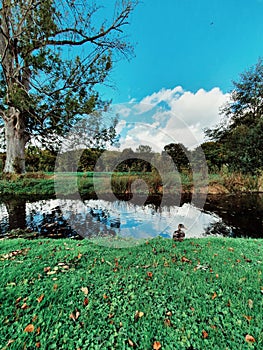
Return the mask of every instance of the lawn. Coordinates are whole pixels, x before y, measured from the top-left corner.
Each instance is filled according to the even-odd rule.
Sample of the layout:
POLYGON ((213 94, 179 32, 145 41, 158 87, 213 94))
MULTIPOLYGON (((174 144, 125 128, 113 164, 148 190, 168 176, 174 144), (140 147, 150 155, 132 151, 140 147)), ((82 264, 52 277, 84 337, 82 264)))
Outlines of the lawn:
POLYGON ((0 241, 1 288, 0 313, 1 330, 0 341, 1 349, 123 349, 162 349, 166 350, 183 349, 194 350, 213 349, 263 349, 263 285, 262 276, 263 240, 219 238, 187 239, 183 242, 174 243, 174 241, 157 238, 136 246, 119 249, 97 245, 87 240, 80 241, 39 239, 35 240, 14 239, 0 241))

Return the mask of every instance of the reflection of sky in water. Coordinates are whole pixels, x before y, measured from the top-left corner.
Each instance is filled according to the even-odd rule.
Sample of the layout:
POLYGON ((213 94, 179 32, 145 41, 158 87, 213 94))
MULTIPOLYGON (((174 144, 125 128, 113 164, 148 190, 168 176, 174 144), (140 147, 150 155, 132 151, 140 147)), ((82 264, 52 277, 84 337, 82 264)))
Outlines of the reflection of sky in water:
MULTIPOLYGON (((188 228, 186 232, 186 237, 201 237, 209 224, 220 220, 216 215, 211 215, 203 212, 189 203, 184 204, 180 207, 173 206, 171 207, 160 207, 156 209, 154 205, 138 206, 134 205, 128 202, 122 201, 109 202, 101 200, 90 200, 85 202, 85 208, 88 212, 92 208, 106 212, 108 216, 108 220, 104 225, 109 226, 111 221, 118 220, 120 221, 120 227, 114 230, 121 236, 124 237, 132 236, 134 238, 150 238, 160 235, 164 237, 171 237, 173 232, 176 230, 179 223, 183 223, 188 228)), ((67 201, 60 204, 63 209, 63 214, 67 209, 67 201)), ((75 209, 78 211, 79 202, 78 204, 77 200, 74 204, 75 209)))
MULTIPOLYGON (((179 223, 183 223, 188 228, 186 231, 186 237, 202 237, 207 226, 211 223, 221 221, 217 215, 205 213, 187 202, 180 207, 174 206, 163 206, 157 207, 152 204, 144 206, 135 205, 127 201, 116 201, 112 202, 101 200, 87 200, 83 202, 79 200, 70 200, 54 199, 52 200, 43 200, 32 203, 26 203, 26 224, 30 227, 36 228, 41 226, 47 216, 54 216, 54 221, 58 220, 62 217, 67 220, 72 229, 77 231, 80 235, 84 236, 91 233, 95 236, 98 232, 105 233, 115 233, 123 237, 144 238, 152 238, 160 235, 167 238, 172 237, 172 233, 176 230, 179 223)), ((5 205, 1 204, 0 211, 0 219, 3 224, 8 225, 8 214, 6 210, 5 205)))

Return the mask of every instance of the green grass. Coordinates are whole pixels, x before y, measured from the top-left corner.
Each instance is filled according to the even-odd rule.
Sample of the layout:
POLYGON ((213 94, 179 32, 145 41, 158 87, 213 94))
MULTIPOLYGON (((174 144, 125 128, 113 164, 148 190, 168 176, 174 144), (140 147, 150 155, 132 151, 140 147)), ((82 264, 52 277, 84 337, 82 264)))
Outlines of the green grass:
POLYGON ((263 289, 262 272, 263 240, 218 238, 190 239, 180 243, 158 238, 137 246, 128 248, 116 249, 97 245, 87 240, 80 241, 62 240, 26 240, 20 239, 4 240, 0 241, 1 289, 0 314, 1 330, 0 341, 1 349, 62 349, 154 349, 160 341, 161 349, 170 350, 259 349, 263 349, 263 289), (248 335, 252 336, 256 342, 247 342, 244 338, 248 335))
MULTIPOLYGON (((111 173, 97 172, 95 178, 93 178, 93 172, 79 173, 65 173, 58 173, 57 178, 60 186, 56 188, 59 193, 65 195, 73 194, 77 191, 83 196, 96 194, 96 189, 100 188, 100 193, 108 193, 112 192, 118 195, 131 193, 131 189, 140 193, 145 191, 145 187, 142 183, 138 182, 141 178, 147 185, 147 189, 151 195, 162 194, 164 189, 168 193, 174 194, 182 191, 188 193, 194 190, 197 194, 199 190, 206 189, 207 182, 202 174, 195 174, 194 178, 188 174, 184 173, 180 174, 166 173, 162 179, 158 174, 152 173, 114 173, 111 179, 110 185, 104 180, 111 175, 111 173), (137 180, 134 186, 131 185, 137 180)), ((47 195, 51 196, 55 194, 53 173, 45 173, 28 173, 24 175, 12 175, 8 177, 0 177, 0 195, 47 195)), ((231 193, 244 192, 258 192, 260 187, 259 182, 259 178, 248 175, 243 175, 235 173, 209 174, 209 184, 215 188, 218 185, 231 193)))

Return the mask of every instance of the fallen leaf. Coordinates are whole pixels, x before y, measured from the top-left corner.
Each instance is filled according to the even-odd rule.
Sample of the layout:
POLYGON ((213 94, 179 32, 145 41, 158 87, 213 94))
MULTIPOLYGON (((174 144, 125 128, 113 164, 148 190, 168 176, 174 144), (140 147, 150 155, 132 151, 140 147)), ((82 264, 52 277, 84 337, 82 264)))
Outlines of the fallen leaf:
POLYGON ((37 335, 41 334, 40 333, 41 328, 39 326, 36 330, 37 335))
POLYGON ((248 305, 251 310, 253 307, 253 300, 249 299, 248 301, 248 305))
POLYGON ((214 294, 212 296, 212 300, 213 300, 217 297, 217 293, 215 291, 214 294))
POLYGON ((251 316, 243 315, 247 320, 248 321, 250 322, 252 319, 252 317, 251 316))
POLYGON ((16 304, 20 302, 22 299, 22 297, 18 297, 20 298, 17 298, 15 302, 16 304))
POLYGON ((231 247, 227 249, 229 250, 227 251, 229 251, 233 252, 234 250, 235 249, 231 247))
POLYGON ((64 264, 62 267, 62 269, 67 270, 69 269, 69 266, 64 264))
POLYGON ((152 278, 153 274, 152 272, 147 272, 148 277, 151 278, 152 278))
POLYGON ((84 306, 87 306, 89 302, 89 299, 86 297, 85 296, 83 303, 84 306))
POLYGON ((53 290, 57 290, 58 286, 59 285, 55 284, 53 286, 53 290))
POLYGON ((44 296, 44 294, 43 294, 38 298, 37 299, 37 300, 39 303, 43 300, 44 296))
POLYGON ((51 268, 49 267, 44 267, 44 272, 46 272, 50 271, 51 268))
POLYGON ((167 311, 166 314, 166 315, 170 317, 171 315, 172 317, 172 312, 171 311, 167 311))
POLYGON ((164 325, 170 327, 171 326, 171 322, 170 319, 166 318, 164 321, 164 325))
POLYGON ((30 324, 26 326, 24 330, 24 332, 33 332, 34 330, 34 325, 32 324, 30 324))
POLYGON ((146 268, 146 269, 150 267, 152 265, 144 265, 140 267, 145 268, 146 268))
POLYGON ((21 306, 21 310, 22 308, 23 310, 29 308, 29 306, 25 303, 21 306))
POLYGON ((134 317, 135 321, 142 317, 143 317, 144 313, 141 311, 136 310, 134 317))
POLYGON ((34 315, 32 319, 32 322, 35 322, 37 319, 37 315, 34 315))
POLYGON ((184 256, 182 256, 181 260, 182 262, 186 262, 190 263, 192 261, 190 260, 184 256))
POLYGON ((161 349, 161 343, 159 341, 155 341, 153 344, 153 348, 154 350, 158 350, 161 349))
POLYGON ((36 345, 37 348, 40 348, 41 344, 40 342, 37 342, 36 345))
POLYGON ((248 334, 247 334, 245 338, 245 341, 249 343, 251 343, 256 341, 254 337, 248 334))
POLYGON ((7 347, 12 344, 15 340, 11 339, 9 339, 7 345, 7 347))
POLYGON ((128 342, 129 346, 134 347, 134 342, 133 344, 132 340, 128 339, 128 342))
POLYGON ((220 276, 217 274, 214 276, 217 278, 220 276))
POLYGON ((104 299, 107 299, 108 297, 105 293, 103 296, 104 299))
POLYGON ((208 333, 204 330, 202 330, 202 335, 204 339, 208 338, 208 333))
POLYGON ((69 317, 72 319, 74 320, 72 321, 75 321, 79 318, 80 314, 80 313, 76 308, 75 312, 76 313, 72 312, 69 317))
POLYGON ((89 291, 87 287, 82 287, 81 290, 85 295, 88 295, 89 291))
POLYGON ((78 255, 78 259, 79 259, 83 256, 82 255, 80 252, 78 255))

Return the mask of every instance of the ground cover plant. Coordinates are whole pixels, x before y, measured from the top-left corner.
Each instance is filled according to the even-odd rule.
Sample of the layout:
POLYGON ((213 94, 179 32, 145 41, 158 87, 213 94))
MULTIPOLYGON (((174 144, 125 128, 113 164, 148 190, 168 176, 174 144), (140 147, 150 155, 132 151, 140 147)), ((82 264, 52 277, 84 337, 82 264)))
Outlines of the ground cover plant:
MULTIPOLYGON (((111 189, 105 179, 109 177, 109 173, 97 172, 94 178, 92 172, 80 172, 76 173, 60 173, 59 178, 60 183, 59 188, 60 194, 67 195, 75 193, 77 189, 81 196, 90 195, 95 196, 97 187, 102 192, 107 193, 111 191, 118 195, 128 194, 132 190, 140 193, 145 191, 145 186, 140 185, 139 180, 145 183, 150 194, 162 194, 164 190, 171 193, 177 193, 181 192, 190 193, 194 190, 201 191, 207 189, 207 183, 201 174, 196 174, 194 187, 192 177, 185 174, 166 174, 163 179, 159 176, 153 173, 130 173, 118 172, 114 173, 111 179, 111 189), (136 185, 131 185, 137 180, 136 185), (76 185, 76 178, 77 180, 77 188, 76 185)), ((0 194, 5 195, 11 194, 14 195, 36 195, 51 196, 55 195, 54 181, 55 175, 52 173, 35 172, 37 173, 29 173, 21 175, 0 176, 0 194)), ((222 173, 218 174, 209 174, 208 183, 208 192, 214 194, 226 193, 257 192, 262 191, 262 178, 248 175, 243 175, 232 173, 222 173)))
POLYGON ((16 239, 0 241, 1 289, 0 312, 1 332, 0 339, 1 349, 169 349, 186 349, 190 350, 215 349, 263 349, 263 287, 262 274, 263 240, 219 238, 187 239, 183 242, 175 242, 161 238, 155 238, 137 246, 118 249, 99 245, 86 240, 81 241, 40 239, 34 240, 16 239))

